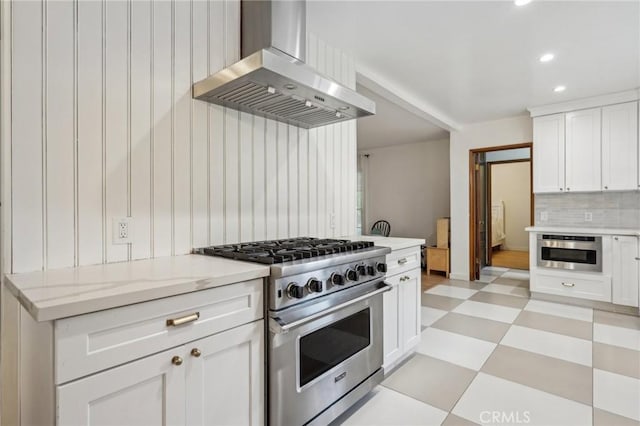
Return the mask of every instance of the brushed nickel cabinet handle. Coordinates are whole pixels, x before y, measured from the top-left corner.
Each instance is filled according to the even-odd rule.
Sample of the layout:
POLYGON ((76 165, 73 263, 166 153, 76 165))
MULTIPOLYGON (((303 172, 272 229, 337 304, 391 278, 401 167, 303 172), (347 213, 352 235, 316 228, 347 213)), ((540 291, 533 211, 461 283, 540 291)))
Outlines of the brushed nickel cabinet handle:
POLYGON ((560 191, 563 191, 563 188, 560 188, 560 191))
POLYGON ((405 281, 407 281, 411 279, 409 276, 405 276, 404 279, 405 277, 405 281))
POLYGON ((608 186, 604 186, 604 189, 608 189, 608 186))
POLYGON ((183 363, 183 359, 182 358, 178 356, 174 356, 171 360, 172 364, 179 366, 183 363))
POLYGON ((573 283, 568 283, 562 282, 562 285, 566 287, 573 287, 576 285, 573 283))
POLYGON ((640 261, 640 257, 635 257, 635 260, 640 261))
POLYGON ((166 325, 169 326, 178 326, 198 320, 200 315, 199 312, 195 312, 195 313, 184 316, 179 318, 167 319, 166 321, 166 325))
POLYGON ((196 357, 196 358, 201 356, 202 353, 201 352, 198 348, 193 348, 190 353, 192 356, 196 357))
POLYGON ((398 264, 403 265, 407 263, 407 259, 405 258, 401 258, 403 259, 398 259, 398 264))
POLYGON ((614 240, 617 241, 620 239, 616 236, 615 238, 614 236, 614 240))

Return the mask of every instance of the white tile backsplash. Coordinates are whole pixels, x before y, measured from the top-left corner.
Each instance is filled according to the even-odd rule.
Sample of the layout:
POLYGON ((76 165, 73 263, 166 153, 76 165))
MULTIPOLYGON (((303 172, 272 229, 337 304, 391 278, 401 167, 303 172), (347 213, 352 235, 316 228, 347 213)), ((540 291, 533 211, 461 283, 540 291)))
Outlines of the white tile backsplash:
POLYGON ((640 228, 640 192, 634 191, 617 192, 541 194, 535 194, 535 224, 539 226, 574 226, 600 228, 613 228, 636 229, 640 228), (592 221, 585 221, 585 215, 588 212, 592 213, 592 221), (543 211, 547 216, 546 220, 541 220, 543 211))

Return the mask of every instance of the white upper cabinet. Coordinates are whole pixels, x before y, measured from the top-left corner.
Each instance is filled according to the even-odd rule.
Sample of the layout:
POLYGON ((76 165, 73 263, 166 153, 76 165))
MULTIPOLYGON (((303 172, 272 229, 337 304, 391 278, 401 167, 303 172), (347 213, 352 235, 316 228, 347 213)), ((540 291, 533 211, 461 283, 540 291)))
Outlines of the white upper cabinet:
POLYGON ((565 119, 564 114, 556 114, 545 116, 537 117, 533 119, 533 131, 534 145, 533 149, 534 167, 534 180, 533 184, 535 193, 559 192, 564 190, 565 182, 565 161, 564 157, 565 151, 565 119))
POLYGON ((576 192, 581 191, 601 191, 601 108, 583 110, 567 113, 565 119, 566 130, 565 145, 565 183, 566 191, 576 192))
POLYGON ((639 188, 638 179, 638 102, 633 102, 609 106, 602 108, 602 190, 631 190, 639 188))

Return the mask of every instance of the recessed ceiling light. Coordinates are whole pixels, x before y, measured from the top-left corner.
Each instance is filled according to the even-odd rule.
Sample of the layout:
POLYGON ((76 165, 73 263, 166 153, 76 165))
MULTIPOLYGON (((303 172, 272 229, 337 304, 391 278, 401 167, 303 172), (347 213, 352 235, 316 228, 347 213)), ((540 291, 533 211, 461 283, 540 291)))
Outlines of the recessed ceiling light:
POLYGON ((542 55, 539 60, 544 63, 544 62, 548 62, 554 59, 554 54, 550 53, 545 53, 547 54, 542 55))
POLYGON ((523 6, 530 3, 532 1, 530 0, 515 0, 514 2, 516 6, 523 6))
POLYGON ((562 92, 566 90, 566 86, 562 85, 561 85, 554 87, 554 92, 562 92))

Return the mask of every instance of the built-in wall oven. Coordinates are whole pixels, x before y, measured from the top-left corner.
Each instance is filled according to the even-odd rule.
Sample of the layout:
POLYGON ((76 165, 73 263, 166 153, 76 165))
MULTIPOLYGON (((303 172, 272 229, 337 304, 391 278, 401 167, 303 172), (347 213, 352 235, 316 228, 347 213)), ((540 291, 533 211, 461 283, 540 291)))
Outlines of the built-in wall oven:
POLYGON ((602 236, 569 235, 547 234, 537 234, 537 266, 541 267, 581 271, 602 272, 602 236))

